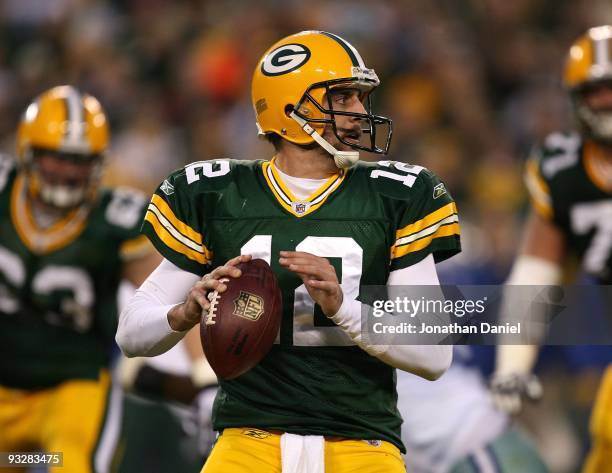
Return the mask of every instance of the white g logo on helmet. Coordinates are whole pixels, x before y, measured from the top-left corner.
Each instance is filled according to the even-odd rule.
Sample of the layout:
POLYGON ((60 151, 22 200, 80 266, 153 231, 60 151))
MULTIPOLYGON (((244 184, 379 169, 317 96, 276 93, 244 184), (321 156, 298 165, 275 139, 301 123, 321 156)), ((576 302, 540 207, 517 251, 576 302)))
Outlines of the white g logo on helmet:
POLYGON ((264 75, 271 76, 281 75, 295 70, 308 61, 311 55, 310 51, 306 46, 299 44, 288 44, 280 47, 268 54, 263 61, 261 66, 261 70, 264 75))

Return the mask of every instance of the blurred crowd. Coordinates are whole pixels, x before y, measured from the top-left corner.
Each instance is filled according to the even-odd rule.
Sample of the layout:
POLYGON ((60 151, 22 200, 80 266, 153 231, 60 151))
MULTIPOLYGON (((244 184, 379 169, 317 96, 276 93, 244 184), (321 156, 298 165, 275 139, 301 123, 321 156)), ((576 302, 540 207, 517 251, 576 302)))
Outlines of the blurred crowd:
POLYGON ((188 162, 216 158, 258 159, 271 157, 272 146, 258 139, 250 99, 250 77, 256 61, 269 45, 286 35, 308 28, 335 32, 353 43, 383 82, 373 97, 375 111, 395 120, 390 159, 425 165, 442 177, 457 200, 462 218, 464 254, 449 264, 449 281, 468 283, 499 283, 505 278, 516 250, 526 202, 521 169, 530 148, 552 131, 572 129, 571 103, 561 83, 564 58, 570 44, 590 26, 612 22, 612 3, 608 0, 260 0, 254 3, 246 0, 1 0, 0 5, 0 150, 14 153, 14 134, 20 115, 32 98, 52 86, 68 82, 98 97, 106 109, 113 129, 112 148, 108 158, 107 181, 152 191, 168 172, 188 162))

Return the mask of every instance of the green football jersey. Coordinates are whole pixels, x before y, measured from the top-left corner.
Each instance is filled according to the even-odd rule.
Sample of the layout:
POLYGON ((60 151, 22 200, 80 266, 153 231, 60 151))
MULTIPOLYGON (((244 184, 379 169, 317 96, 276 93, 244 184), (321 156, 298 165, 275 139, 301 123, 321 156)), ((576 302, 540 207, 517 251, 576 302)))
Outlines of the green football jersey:
POLYGON ((333 176, 307 199, 299 201, 283 183, 271 162, 219 160, 193 163, 169 176, 154 194, 142 229, 166 258, 183 269, 201 276, 239 254, 250 254, 268 261, 278 278, 283 298, 283 317, 277 341, 268 355, 255 368, 234 380, 222 380, 212 415, 216 431, 228 427, 255 427, 302 434, 314 434, 363 439, 389 440, 403 450, 400 435, 401 419, 396 408, 395 370, 356 346, 344 332, 326 317, 309 296, 300 278, 278 264, 280 250, 303 251, 328 258, 336 269, 345 297, 357 299, 362 285, 385 285, 391 271, 412 265, 432 253, 438 262, 460 251, 458 220, 455 203, 443 185, 432 173, 421 167, 387 161, 374 164, 360 163, 346 172, 333 176))
POLYGON ((146 209, 146 198, 130 190, 101 190, 90 210, 81 207, 47 229, 39 229, 33 217, 24 176, 16 171, 14 160, 0 155, 0 385, 28 389, 49 387, 69 379, 97 379, 101 368, 108 365, 117 324, 116 294, 121 274, 122 262, 131 257, 139 256, 151 245, 138 231, 146 209))
POLYGON ((604 173, 600 168, 601 159, 592 143, 584 142, 578 134, 566 134, 556 133, 549 136, 542 147, 537 150, 527 163, 526 182, 534 208, 541 216, 557 225, 566 237, 567 247, 576 252, 580 259, 585 272, 595 277, 602 283, 612 284, 612 187, 603 177, 604 173))

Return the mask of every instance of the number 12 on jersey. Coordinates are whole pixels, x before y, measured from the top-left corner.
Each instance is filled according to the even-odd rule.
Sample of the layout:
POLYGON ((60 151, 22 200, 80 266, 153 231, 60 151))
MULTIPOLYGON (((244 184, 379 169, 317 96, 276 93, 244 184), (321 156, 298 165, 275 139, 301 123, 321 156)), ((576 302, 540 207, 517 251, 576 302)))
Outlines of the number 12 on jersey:
MULTIPOLYGON (((308 236, 295 247, 295 251, 307 252, 317 256, 329 258, 341 258, 342 263, 342 279, 340 284, 345 298, 349 300, 356 299, 359 293, 359 289, 362 272, 363 250, 351 237, 322 237, 308 236)), ((315 303, 308 293, 304 283, 295 290, 293 296, 293 346, 346 346, 355 344, 339 327, 315 327, 314 322, 314 313, 315 303)), ((250 254, 255 258, 260 258, 270 264, 272 256, 272 235, 256 235, 241 247, 241 254, 250 254)))

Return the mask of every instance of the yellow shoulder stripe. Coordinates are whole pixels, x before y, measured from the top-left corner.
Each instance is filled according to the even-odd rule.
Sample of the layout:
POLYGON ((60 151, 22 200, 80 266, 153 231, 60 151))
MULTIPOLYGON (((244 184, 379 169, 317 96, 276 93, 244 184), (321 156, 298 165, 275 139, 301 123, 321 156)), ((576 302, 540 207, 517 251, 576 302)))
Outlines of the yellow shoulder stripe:
POLYGON ((124 241, 120 246, 119 254, 121 259, 125 261, 135 259, 145 255, 154 250, 154 248, 148 238, 144 235, 141 235, 132 239, 124 241))
POLYGON ((547 220, 551 220, 553 216, 552 200, 550 195, 550 191, 549 187, 540 174, 538 167, 538 161, 531 159, 526 163, 525 184, 529 192, 529 193, 532 204, 537 213, 547 220))
POLYGON ((446 205, 429 214, 423 218, 396 231, 396 239, 398 239, 416 233, 433 224, 458 212, 457 210, 455 202, 451 202, 446 205))
POLYGON ((453 223, 448 225, 442 226, 434 233, 424 238, 415 241, 409 244, 401 246, 394 246, 392 249, 392 253, 391 258, 393 259, 401 257, 409 253, 418 251, 424 249, 431 243, 433 239, 455 235, 460 235, 460 228, 458 223, 453 223))
POLYGON ((196 243, 202 245, 202 235, 191 227, 177 218, 175 214, 165 200, 156 194, 153 195, 151 203, 155 205, 167 220, 182 234, 196 243))
POLYGON ((175 251, 182 254, 188 258, 202 264, 207 264, 211 259, 211 254, 203 245, 200 250, 189 246, 184 242, 178 239, 176 234, 172 234, 169 226, 162 224, 159 214, 155 213, 151 210, 148 210, 145 216, 145 220, 151 224, 156 234, 164 244, 175 251))

